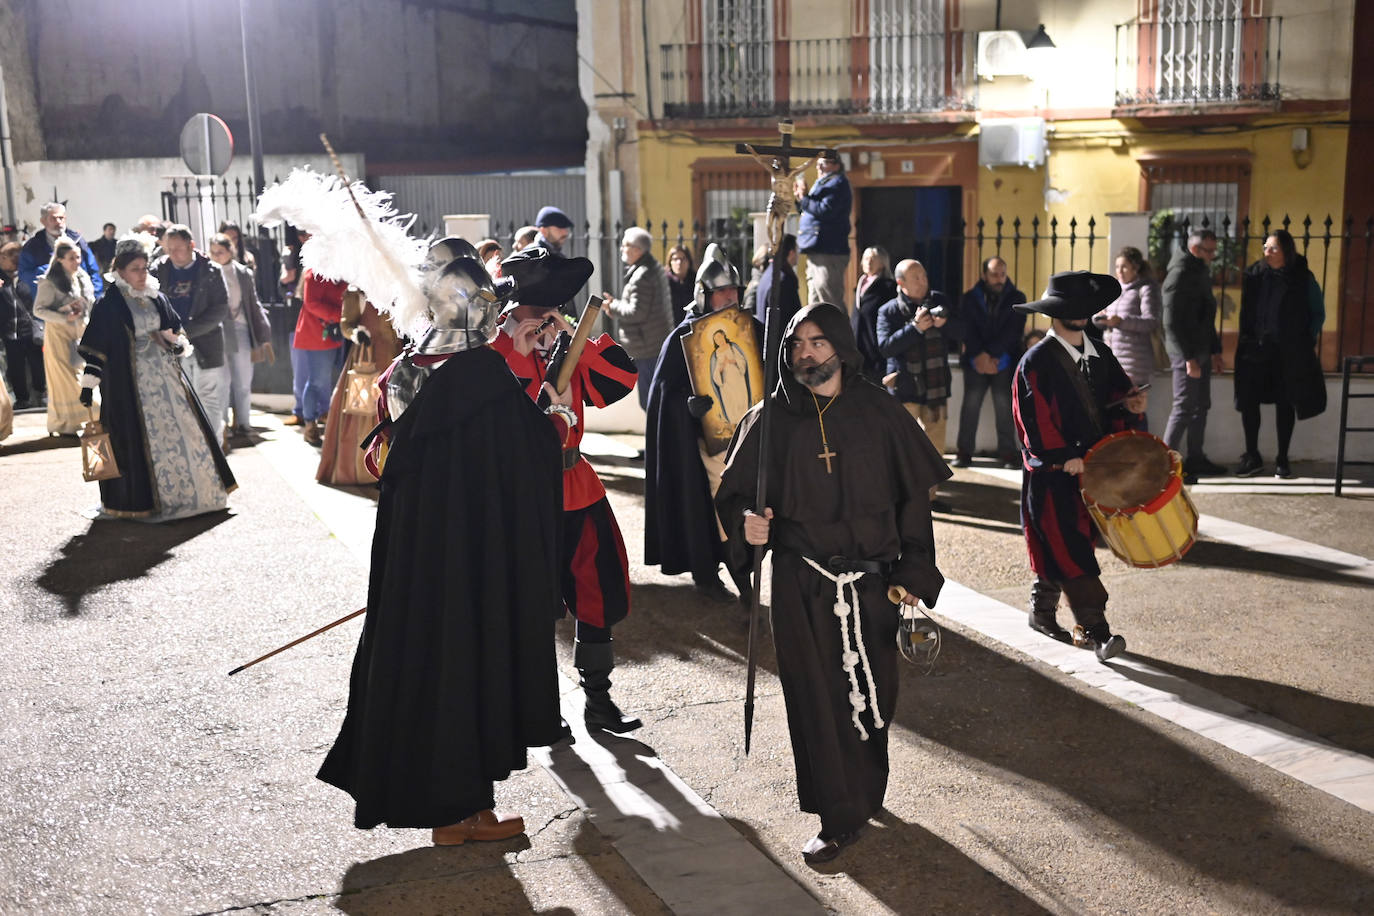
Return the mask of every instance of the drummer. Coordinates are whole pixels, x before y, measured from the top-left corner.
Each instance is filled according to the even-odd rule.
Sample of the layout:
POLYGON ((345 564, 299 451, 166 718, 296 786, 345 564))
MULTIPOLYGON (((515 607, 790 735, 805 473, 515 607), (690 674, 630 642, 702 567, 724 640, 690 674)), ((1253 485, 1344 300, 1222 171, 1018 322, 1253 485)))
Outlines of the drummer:
POLYGON ((1120 297, 1121 287, 1114 277, 1082 271, 1053 274, 1043 299, 1013 307, 1050 316, 1053 326, 1046 337, 1026 352, 1018 364, 1013 381, 1013 411, 1025 472, 1022 479, 1021 518, 1035 579, 1031 591, 1029 625, 1034 631, 1093 650, 1101 662, 1121 654, 1127 646, 1123 637, 1111 633, 1105 614, 1108 598, 1093 549, 1097 533, 1081 496, 1078 477, 1084 470, 1084 454, 1105 435, 1132 427, 1146 408, 1148 394, 1137 390, 1107 346, 1083 334, 1092 316, 1120 297), (1055 619, 1061 593, 1066 595, 1076 623, 1072 637, 1055 619))

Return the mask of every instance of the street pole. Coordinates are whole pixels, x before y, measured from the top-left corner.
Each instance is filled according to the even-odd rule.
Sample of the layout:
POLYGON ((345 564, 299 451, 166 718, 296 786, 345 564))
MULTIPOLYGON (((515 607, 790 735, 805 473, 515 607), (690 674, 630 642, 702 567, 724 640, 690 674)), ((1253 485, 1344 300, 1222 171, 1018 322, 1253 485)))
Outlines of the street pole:
POLYGON ((252 160, 253 178, 252 194, 254 199, 265 189, 265 180, 261 139, 261 131, 256 90, 256 84, 251 62, 247 24, 247 12, 248 0, 239 0, 242 51, 245 76, 245 87, 250 151, 252 160))
POLYGON ((6 94, 4 86, 3 66, 0 66, 0 161, 3 165, 7 225, 18 227, 15 210, 13 184, 13 157, 6 94))

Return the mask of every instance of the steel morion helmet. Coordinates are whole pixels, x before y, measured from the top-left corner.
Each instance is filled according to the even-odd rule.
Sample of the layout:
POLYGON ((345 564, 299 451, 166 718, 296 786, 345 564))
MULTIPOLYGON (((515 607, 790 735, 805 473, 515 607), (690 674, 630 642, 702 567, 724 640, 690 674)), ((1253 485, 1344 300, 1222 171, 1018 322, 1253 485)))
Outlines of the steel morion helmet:
POLYGON ((451 237, 434 242, 420 268, 420 286, 427 299, 432 330, 422 340, 418 350, 427 353, 443 353, 475 348, 484 345, 495 333, 501 306, 490 276, 471 244, 464 239, 451 237))
POLYGON ((697 316, 709 313, 708 300, 710 293, 716 290, 733 287, 738 289, 742 287, 738 271, 717 243, 711 243, 706 250, 702 263, 696 275, 693 311, 697 316))

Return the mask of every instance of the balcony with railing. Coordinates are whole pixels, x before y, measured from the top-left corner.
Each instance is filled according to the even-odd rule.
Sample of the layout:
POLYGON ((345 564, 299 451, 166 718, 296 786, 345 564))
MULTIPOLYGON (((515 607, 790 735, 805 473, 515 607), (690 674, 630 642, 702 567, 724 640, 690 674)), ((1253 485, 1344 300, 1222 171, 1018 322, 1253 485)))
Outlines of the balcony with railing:
POLYGON ((1231 108, 1273 108, 1281 97, 1280 76, 1282 17, 1236 17, 1177 19, 1120 24, 1116 28, 1116 107, 1137 110, 1175 106, 1231 108))
POLYGON ((663 111, 665 118, 704 119, 767 117, 778 115, 902 115, 972 111, 976 106, 974 33, 942 32, 926 34, 776 41, 712 42, 660 46, 663 111))

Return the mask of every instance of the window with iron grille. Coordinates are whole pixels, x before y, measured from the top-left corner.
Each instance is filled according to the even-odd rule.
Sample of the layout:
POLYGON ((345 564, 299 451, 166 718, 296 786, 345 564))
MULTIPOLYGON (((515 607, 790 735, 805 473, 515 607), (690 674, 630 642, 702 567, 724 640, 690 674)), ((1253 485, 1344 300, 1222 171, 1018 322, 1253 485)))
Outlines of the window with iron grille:
POLYGON ((1223 242, 1219 264, 1231 263, 1239 267, 1245 255, 1232 242, 1245 234, 1244 220, 1248 217, 1250 176, 1251 170, 1248 153, 1237 150, 1200 153, 1180 153, 1144 158, 1140 163, 1142 174, 1142 208, 1157 212, 1164 210, 1172 211, 1171 231, 1180 231, 1183 225, 1211 228, 1223 242))
POLYGON ((1231 97, 1240 80, 1242 0, 1165 0, 1160 4, 1157 43, 1158 76, 1156 85, 1160 100, 1165 102, 1194 99, 1221 99, 1231 97))
POLYGON ((752 257, 752 225, 750 214, 762 212, 766 209, 769 195, 767 175, 751 160, 744 162, 732 159, 698 159, 692 166, 694 208, 693 219, 704 235, 700 246, 712 241, 721 243, 736 264, 747 267, 752 257))
POLYGON ((767 109, 774 98, 772 0, 703 0, 702 25, 703 91, 707 115, 767 109))
POLYGON ((869 15, 869 71, 871 107, 874 112, 902 112, 936 110, 946 107, 946 37, 945 0, 871 0, 869 15))

